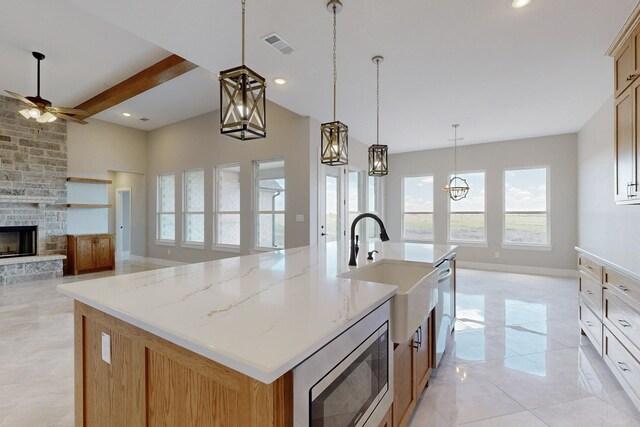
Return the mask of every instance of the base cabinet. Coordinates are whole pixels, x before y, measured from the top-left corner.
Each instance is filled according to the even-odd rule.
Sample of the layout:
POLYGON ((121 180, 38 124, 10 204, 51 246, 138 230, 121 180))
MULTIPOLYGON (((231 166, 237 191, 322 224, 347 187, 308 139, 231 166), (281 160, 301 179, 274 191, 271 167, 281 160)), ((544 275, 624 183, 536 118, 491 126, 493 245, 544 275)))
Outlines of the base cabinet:
POLYGON ((68 253, 67 258, 67 272, 74 275, 91 272, 107 270, 115 268, 115 244, 114 235, 110 234, 93 234, 91 235, 67 235, 67 242, 68 253))
POLYGON ((434 318, 433 313, 428 317, 418 329, 411 340, 404 344, 395 344, 394 349, 394 399, 392 407, 393 411, 393 427, 406 426, 416 406, 417 402, 431 375, 434 356, 434 318))

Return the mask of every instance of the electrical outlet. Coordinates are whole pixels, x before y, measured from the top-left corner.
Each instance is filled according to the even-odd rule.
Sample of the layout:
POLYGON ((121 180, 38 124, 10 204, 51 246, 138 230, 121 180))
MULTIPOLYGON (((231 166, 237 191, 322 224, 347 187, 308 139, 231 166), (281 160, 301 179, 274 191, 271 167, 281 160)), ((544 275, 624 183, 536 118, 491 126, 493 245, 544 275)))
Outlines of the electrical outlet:
POLYGON ((107 363, 111 365, 111 350, 110 335, 107 334, 103 332, 101 335, 102 337, 102 343, 101 348, 102 360, 107 363))
POLYGON ((500 257, 500 254, 497 250, 495 253, 495 257, 498 258, 500 257))

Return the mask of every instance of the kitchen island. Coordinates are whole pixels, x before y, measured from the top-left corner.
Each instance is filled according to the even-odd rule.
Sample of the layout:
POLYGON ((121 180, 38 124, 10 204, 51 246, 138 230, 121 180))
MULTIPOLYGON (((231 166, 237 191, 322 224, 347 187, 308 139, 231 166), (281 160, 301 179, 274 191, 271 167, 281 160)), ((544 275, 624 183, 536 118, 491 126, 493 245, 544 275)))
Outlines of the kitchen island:
MULTIPOLYGON (((346 246, 333 243, 240 257, 62 285, 57 289, 75 300, 76 425, 240 425, 245 426, 292 425, 292 369, 394 296, 397 287, 337 277, 341 273, 348 271, 346 246)), ((377 258, 436 264, 455 252, 455 247, 389 242, 376 244, 377 258)), ((357 261, 360 266, 367 264, 364 248, 357 261)))

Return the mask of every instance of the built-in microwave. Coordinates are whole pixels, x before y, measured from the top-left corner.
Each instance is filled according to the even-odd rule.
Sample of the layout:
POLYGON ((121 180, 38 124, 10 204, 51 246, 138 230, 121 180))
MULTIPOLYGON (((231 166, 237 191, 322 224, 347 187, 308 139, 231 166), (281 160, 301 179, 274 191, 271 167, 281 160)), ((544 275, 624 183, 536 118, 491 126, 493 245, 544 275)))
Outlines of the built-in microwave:
POLYGON ((345 427, 378 426, 391 405, 393 397, 393 349, 390 337, 389 322, 390 304, 386 302, 306 360, 294 369, 294 418, 296 427, 345 427))

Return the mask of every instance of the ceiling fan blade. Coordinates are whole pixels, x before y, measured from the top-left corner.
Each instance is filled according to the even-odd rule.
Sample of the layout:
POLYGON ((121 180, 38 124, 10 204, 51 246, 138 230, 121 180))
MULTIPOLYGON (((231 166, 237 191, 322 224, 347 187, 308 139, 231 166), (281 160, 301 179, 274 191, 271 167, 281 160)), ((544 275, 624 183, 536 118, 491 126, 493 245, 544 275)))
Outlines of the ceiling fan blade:
POLYGON ((38 106, 25 97, 16 93, 6 90, 6 92, 15 98, 32 107, 36 107, 38 106))
POLYGON ((53 114, 57 117, 61 119, 62 119, 85 125, 89 123, 88 122, 78 119, 72 116, 57 112, 50 112, 53 114))
POLYGON ((46 110, 52 113, 74 114, 75 115, 85 115, 88 113, 87 112, 83 110, 65 107, 57 107, 53 106, 51 107, 47 107, 46 110))

